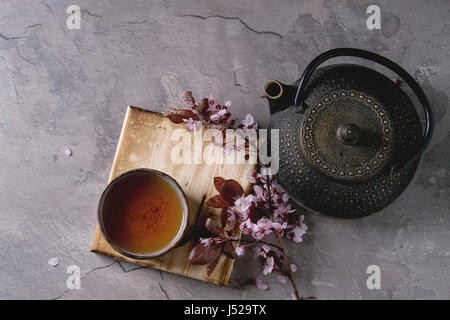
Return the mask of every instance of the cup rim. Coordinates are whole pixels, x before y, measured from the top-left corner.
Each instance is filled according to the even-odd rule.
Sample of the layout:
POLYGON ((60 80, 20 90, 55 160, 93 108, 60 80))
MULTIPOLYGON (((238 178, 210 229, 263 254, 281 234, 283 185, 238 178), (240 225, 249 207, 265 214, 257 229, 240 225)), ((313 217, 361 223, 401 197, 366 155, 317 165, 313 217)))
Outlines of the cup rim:
POLYGON ((138 168, 136 169, 132 169, 122 173, 109 182, 102 193, 98 204, 97 213, 97 219, 100 229, 108 244, 121 254, 132 259, 145 260, 159 257, 167 253, 175 247, 183 238, 187 227, 189 210, 188 202, 184 192, 175 179, 163 172, 158 170, 147 168, 138 168), (103 220, 104 204, 107 197, 112 187, 126 176, 137 174, 138 173, 149 173, 160 177, 171 184, 179 196, 183 207, 183 212, 181 225, 176 236, 171 240, 167 246, 157 251, 149 253, 141 254, 129 251, 123 248, 122 248, 111 239, 106 232, 103 220))

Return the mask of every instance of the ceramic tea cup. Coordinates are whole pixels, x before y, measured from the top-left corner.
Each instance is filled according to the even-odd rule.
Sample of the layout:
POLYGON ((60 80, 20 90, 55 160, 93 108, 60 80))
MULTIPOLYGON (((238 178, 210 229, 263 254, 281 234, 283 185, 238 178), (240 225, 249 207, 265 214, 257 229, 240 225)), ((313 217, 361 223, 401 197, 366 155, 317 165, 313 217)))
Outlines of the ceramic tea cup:
POLYGON ((178 245, 185 236, 188 223, 188 202, 182 189, 173 178, 162 172, 151 169, 142 168, 124 172, 109 183, 101 196, 98 208, 98 220, 101 231, 110 245, 122 255, 136 259, 149 259, 163 255, 178 245))

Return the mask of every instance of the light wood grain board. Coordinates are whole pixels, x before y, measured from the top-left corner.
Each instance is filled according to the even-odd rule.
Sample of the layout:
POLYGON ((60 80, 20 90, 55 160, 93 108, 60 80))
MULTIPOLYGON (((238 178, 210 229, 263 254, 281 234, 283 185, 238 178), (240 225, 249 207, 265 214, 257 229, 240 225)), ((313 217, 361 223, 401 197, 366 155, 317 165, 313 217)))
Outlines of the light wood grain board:
MULTIPOLYGON (((171 149, 180 142, 170 140, 172 132, 177 129, 184 129, 184 124, 175 124, 160 114, 129 106, 127 110, 108 182, 125 171, 138 168, 149 168, 159 170, 173 177, 182 188, 188 200, 190 218, 195 220, 198 213, 200 214, 199 221, 204 221, 206 215, 214 214, 217 218, 220 210, 201 206, 202 200, 217 194, 213 184, 213 178, 218 175, 228 179, 234 179, 241 183, 247 193, 252 185, 246 180, 247 172, 254 169, 254 165, 248 164, 182 164, 178 165, 171 161, 171 149)), ((227 285, 230 277, 233 264, 233 260, 223 256, 212 274, 208 277, 205 266, 192 265, 188 263, 189 253, 194 244, 193 239, 180 247, 174 249, 164 256, 148 260, 134 260, 120 254, 110 246, 97 226, 94 236, 91 251, 103 254, 134 263, 221 285, 227 285)))

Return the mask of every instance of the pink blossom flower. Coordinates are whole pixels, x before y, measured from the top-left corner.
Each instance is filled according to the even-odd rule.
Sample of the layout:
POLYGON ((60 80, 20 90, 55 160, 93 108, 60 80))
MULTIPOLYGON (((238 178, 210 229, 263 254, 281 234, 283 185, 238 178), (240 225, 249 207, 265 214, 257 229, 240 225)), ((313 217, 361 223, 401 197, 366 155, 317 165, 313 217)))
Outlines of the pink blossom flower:
POLYGON ((250 171, 247 173, 247 177, 246 177, 249 182, 254 184, 255 182, 256 184, 256 180, 255 178, 257 173, 255 172, 257 171, 250 171))
POLYGON ((288 232, 288 238, 298 243, 302 242, 303 240, 302 236, 304 235, 306 231, 304 228, 297 226, 295 226, 292 230, 288 232))
POLYGON ((237 246, 235 249, 236 255, 239 256, 243 256, 245 253, 247 247, 245 246, 237 246))
POLYGON ((273 232, 272 231, 273 225, 271 221, 267 218, 263 217, 264 218, 259 219, 257 223, 252 225, 252 235, 255 239, 260 240, 264 238, 264 236, 268 235, 273 232))
POLYGON ((234 206, 233 209, 238 211, 239 213, 243 213, 248 214, 249 210, 251 206, 254 202, 255 201, 255 197, 251 194, 247 195, 249 196, 243 196, 235 200, 234 206))
POLYGON ((251 224, 252 234, 252 235, 255 239, 260 240, 274 231, 282 231, 282 230, 287 228, 288 225, 286 221, 282 224, 275 222, 273 222, 269 219, 265 217, 261 218, 261 220, 260 218, 256 224, 251 224))
POLYGON ((187 119, 183 119, 183 120, 186 124, 186 127, 188 131, 192 132, 196 132, 201 126, 201 122, 199 121, 195 121, 191 118, 187 119))
POLYGON ((226 113, 227 115, 227 111, 226 109, 222 109, 214 113, 210 116, 210 119, 213 121, 219 121, 225 118, 226 113))
POLYGON ((284 205, 285 204, 280 204, 274 211, 274 217, 277 221, 280 217, 282 219, 286 219, 288 214, 295 212, 295 210, 291 210, 291 206, 290 204, 284 205))
POLYGON ((297 266, 294 264, 290 264, 290 266, 291 272, 295 273, 297 270, 297 266))
POLYGON ((276 192, 280 193, 284 193, 284 189, 281 186, 276 179, 273 179, 271 185, 276 191, 276 192))
POLYGON ((255 257, 260 257, 266 258, 268 253, 272 250, 271 249, 268 245, 265 244, 260 247, 261 248, 256 248, 255 251, 255 257))
POLYGON ((60 149, 60 151, 66 155, 67 156, 71 156, 72 154, 72 152, 70 148, 66 146, 61 146, 60 149))
POLYGON ((287 280, 286 276, 280 274, 280 275, 277 276, 277 279, 280 283, 285 284, 286 284, 287 280))
POLYGON ((208 111, 211 112, 215 111, 216 109, 216 105, 215 100, 212 94, 210 94, 210 96, 208 100, 209 106, 208 111))
POLYGON ((255 185, 253 186, 253 190, 255 193, 257 198, 261 201, 264 201, 268 198, 264 197, 264 190, 261 186, 257 185, 255 185))
POLYGON ((55 267, 59 265, 59 262, 60 264, 59 258, 51 258, 48 260, 48 264, 51 266, 54 266, 55 267))
POLYGON ((242 124, 245 129, 256 128, 257 126, 257 124, 254 119, 252 115, 248 114, 247 114, 245 118, 242 120, 242 124))
POLYGON ((278 204, 280 197, 276 192, 275 194, 272 190, 271 198, 271 202, 276 206, 278 204))
POLYGON ((248 216, 248 215, 243 214, 242 217, 242 221, 240 225, 240 230, 246 234, 248 235, 252 235, 252 230, 253 224, 248 216))
POLYGON ((259 288, 263 290, 269 289, 268 288, 268 286, 264 283, 262 279, 258 277, 258 278, 253 281, 253 284, 259 288))
POLYGON ((228 221, 233 221, 237 219, 242 222, 248 220, 248 216, 250 209, 254 202, 255 197, 252 194, 248 194, 250 195, 244 197, 244 196, 235 200, 234 206, 229 209, 228 212, 229 214, 228 221))
POLYGON ((265 263, 264 262, 263 274, 266 275, 272 272, 274 267, 274 258, 270 256, 268 258, 267 256, 265 263))
POLYGON ((275 222, 276 223, 272 223, 272 226, 275 231, 279 231, 278 232, 283 230, 287 228, 288 226, 287 222, 283 222, 282 224, 275 222))
POLYGON ((392 81, 399 86, 401 86, 403 84, 403 80, 401 78, 397 77, 393 78, 392 77, 392 81))

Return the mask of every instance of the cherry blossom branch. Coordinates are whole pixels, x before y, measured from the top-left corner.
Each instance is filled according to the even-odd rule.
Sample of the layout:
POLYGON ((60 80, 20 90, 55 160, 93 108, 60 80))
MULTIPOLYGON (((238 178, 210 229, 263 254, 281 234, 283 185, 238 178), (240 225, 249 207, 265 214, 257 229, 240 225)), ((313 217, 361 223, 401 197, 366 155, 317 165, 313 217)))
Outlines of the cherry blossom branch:
MULTIPOLYGON (((284 284, 289 279, 292 285, 296 299, 302 299, 295 284, 293 274, 297 269, 295 265, 290 263, 282 242, 283 237, 298 243, 302 242, 302 238, 308 228, 303 222, 303 216, 291 206, 289 196, 272 176, 264 176, 256 171, 252 171, 247 176, 248 181, 253 184, 251 192, 246 195, 242 186, 236 180, 219 177, 214 177, 214 185, 218 193, 205 202, 206 207, 221 209, 220 219, 207 218, 205 224, 206 233, 202 231, 199 235, 206 235, 206 238, 199 238, 198 242, 192 249, 189 256, 189 263, 197 265, 205 265, 208 275, 212 273, 223 254, 232 259, 244 255, 248 247, 260 246, 255 248, 256 257, 263 262, 262 275, 277 274, 278 281, 284 284), (266 236, 275 233, 279 244, 269 242, 266 236), (238 232, 253 239, 238 239, 238 232), (243 244, 235 246, 235 242, 243 244)), ((231 118, 230 110, 231 102, 227 101, 223 105, 217 104, 214 98, 203 98, 197 104, 191 92, 187 91, 184 96, 185 105, 181 108, 170 109, 166 114, 173 123, 185 123, 187 131, 195 131, 203 126, 220 130, 212 139, 214 146, 223 148, 224 154, 238 150, 248 150, 250 155, 250 141, 244 138, 244 143, 233 143, 229 147, 225 129, 231 128, 246 131, 250 129, 257 129, 258 125, 251 115, 247 115, 240 123, 231 118)), ((255 285, 262 289, 268 289, 261 279, 255 279, 255 285)), ((254 145, 253 151, 257 150, 254 145)))
POLYGON ((288 272, 288 276, 293 287, 295 296, 297 300, 300 300, 301 299, 299 295, 298 290, 293 277, 293 273, 290 265, 288 259, 288 257, 283 246, 280 234, 281 233, 277 231, 276 233, 282 253, 286 267, 288 272))
MULTIPOLYGON (((293 275, 288 259, 288 257, 283 246, 280 234, 280 231, 276 231, 277 238, 279 243, 279 247, 277 247, 281 250, 285 265, 288 272, 288 277, 291 283, 294 290, 294 293, 297 300, 300 300, 300 298, 297 287, 294 280, 293 275)), ((271 213, 273 211, 272 204, 271 192, 269 192, 269 209, 271 213)), ((266 176, 266 184, 270 189, 270 180, 269 176, 266 176)), ((265 235, 264 238, 266 240, 265 235)))
POLYGON ((262 242, 268 245, 276 248, 280 250, 282 250, 281 247, 276 244, 267 241, 263 241, 259 240, 255 241, 244 239, 240 238, 242 239, 235 239, 231 241, 238 242, 245 242, 250 244, 245 245, 248 247, 252 245, 257 244, 262 242))

